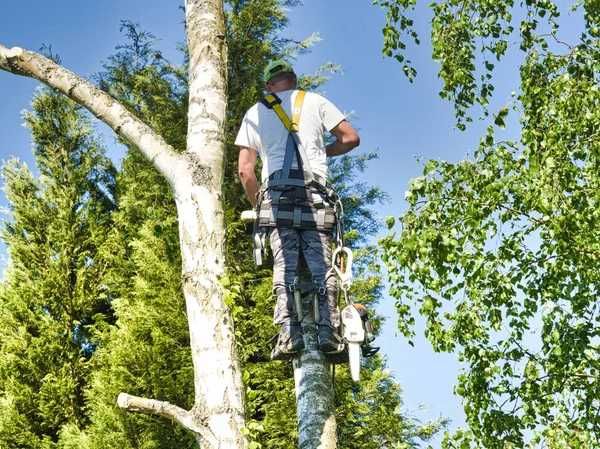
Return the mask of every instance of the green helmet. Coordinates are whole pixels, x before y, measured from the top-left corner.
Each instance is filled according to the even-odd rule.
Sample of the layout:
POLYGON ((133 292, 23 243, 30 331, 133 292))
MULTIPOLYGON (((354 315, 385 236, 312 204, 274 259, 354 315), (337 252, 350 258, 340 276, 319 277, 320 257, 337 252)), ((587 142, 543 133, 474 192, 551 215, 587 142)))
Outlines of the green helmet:
POLYGON ((276 59, 269 62, 265 68, 263 74, 263 80, 265 84, 274 77, 282 73, 294 73, 293 67, 286 61, 282 59, 276 59))

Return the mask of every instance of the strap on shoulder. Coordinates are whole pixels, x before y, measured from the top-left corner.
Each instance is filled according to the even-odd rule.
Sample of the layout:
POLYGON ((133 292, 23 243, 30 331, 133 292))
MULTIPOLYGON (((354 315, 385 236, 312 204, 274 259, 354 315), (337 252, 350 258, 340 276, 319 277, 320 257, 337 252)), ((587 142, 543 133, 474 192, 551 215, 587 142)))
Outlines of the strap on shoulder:
POLYGON ((272 109, 276 114, 286 129, 290 132, 294 133, 298 132, 301 114, 306 92, 301 90, 298 90, 295 97, 292 115, 292 119, 288 116, 281 105, 281 100, 277 95, 272 93, 265 96, 260 102, 269 109, 272 109))
POLYGON ((272 94, 270 93, 265 96, 261 101, 262 104, 269 109, 273 109, 274 104, 281 104, 281 100, 276 94, 272 94))
POLYGON ((300 123, 301 114, 306 92, 301 90, 298 90, 295 98, 293 110, 292 120, 293 128, 294 126, 293 132, 298 132, 300 123))
POLYGON ((305 91, 297 90, 292 111, 292 121, 281 106, 281 100, 276 94, 272 93, 265 96, 261 102, 269 109, 274 111, 284 126, 289 132, 282 170, 282 179, 289 179, 289 173, 291 168, 294 155, 296 156, 298 168, 305 173, 305 184, 311 183, 314 179, 308 158, 297 134, 303 105, 306 93, 305 91))
POLYGON ((281 105, 281 99, 277 95, 273 94, 267 94, 261 102, 268 108, 273 110, 276 114, 284 126, 288 131, 293 132, 293 123, 283 109, 281 105))

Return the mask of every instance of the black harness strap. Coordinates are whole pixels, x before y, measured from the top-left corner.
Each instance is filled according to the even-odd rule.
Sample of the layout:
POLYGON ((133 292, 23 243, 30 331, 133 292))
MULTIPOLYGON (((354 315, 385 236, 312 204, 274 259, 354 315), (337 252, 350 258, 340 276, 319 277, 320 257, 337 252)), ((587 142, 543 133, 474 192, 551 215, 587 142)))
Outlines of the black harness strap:
MULTIPOLYGON (((335 229, 337 241, 341 236, 341 208, 339 198, 333 189, 327 186, 325 179, 313 173, 307 156, 297 134, 298 124, 291 121, 281 106, 281 100, 276 94, 270 94, 261 100, 262 105, 275 112, 288 132, 283 164, 281 169, 272 173, 264 183, 260 191, 256 208, 257 216, 255 223, 255 235, 264 235, 264 229, 272 227, 288 227, 300 229, 312 229, 331 232, 335 229), (298 169, 291 169, 295 158, 298 169)), ((299 92, 296 97, 294 108, 294 120, 298 122, 304 94, 299 92)), ((257 262, 262 257, 256 257, 256 253, 261 253, 261 248, 257 247, 255 238, 255 258, 257 262)))

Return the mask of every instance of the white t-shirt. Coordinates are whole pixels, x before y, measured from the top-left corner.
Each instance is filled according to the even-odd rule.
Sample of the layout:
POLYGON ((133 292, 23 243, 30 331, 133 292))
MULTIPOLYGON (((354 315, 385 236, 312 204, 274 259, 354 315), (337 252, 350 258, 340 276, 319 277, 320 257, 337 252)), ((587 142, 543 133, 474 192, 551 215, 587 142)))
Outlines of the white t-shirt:
MULTIPOLYGON (((263 162, 262 171, 262 181, 266 180, 274 171, 282 169, 288 135, 288 132, 274 111, 269 109, 261 103, 257 103, 246 112, 234 145, 255 149, 263 162)), ((304 101, 299 122, 298 136, 307 156, 312 171, 326 178, 327 173, 326 152, 324 140, 324 133, 336 127, 345 117, 334 104, 325 98, 315 93, 307 92, 304 101)), ((291 119, 291 106, 298 90, 287 90, 275 94, 281 99, 283 109, 291 119)), ((292 168, 297 168, 295 157, 292 168)))

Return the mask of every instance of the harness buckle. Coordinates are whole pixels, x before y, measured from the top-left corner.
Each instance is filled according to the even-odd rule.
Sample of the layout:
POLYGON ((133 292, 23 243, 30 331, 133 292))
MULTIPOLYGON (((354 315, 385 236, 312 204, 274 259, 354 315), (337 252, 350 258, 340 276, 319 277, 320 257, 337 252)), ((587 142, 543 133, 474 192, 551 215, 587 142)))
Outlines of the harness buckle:
POLYGON ((317 295, 321 296, 325 296, 327 292, 327 286, 325 280, 313 280, 313 290, 317 295))
POLYGON ((352 251, 346 247, 338 247, 334 251, 332 257, 332 268, 340 280, 341 288, 346 291, 350 287, 352 280, 352 251))
POLYGON ((294 293, 297 288, 298 280, 297 278, 293 278, 295 279, 290 283, 286 284, 286 288, 290 293, 294 293))

